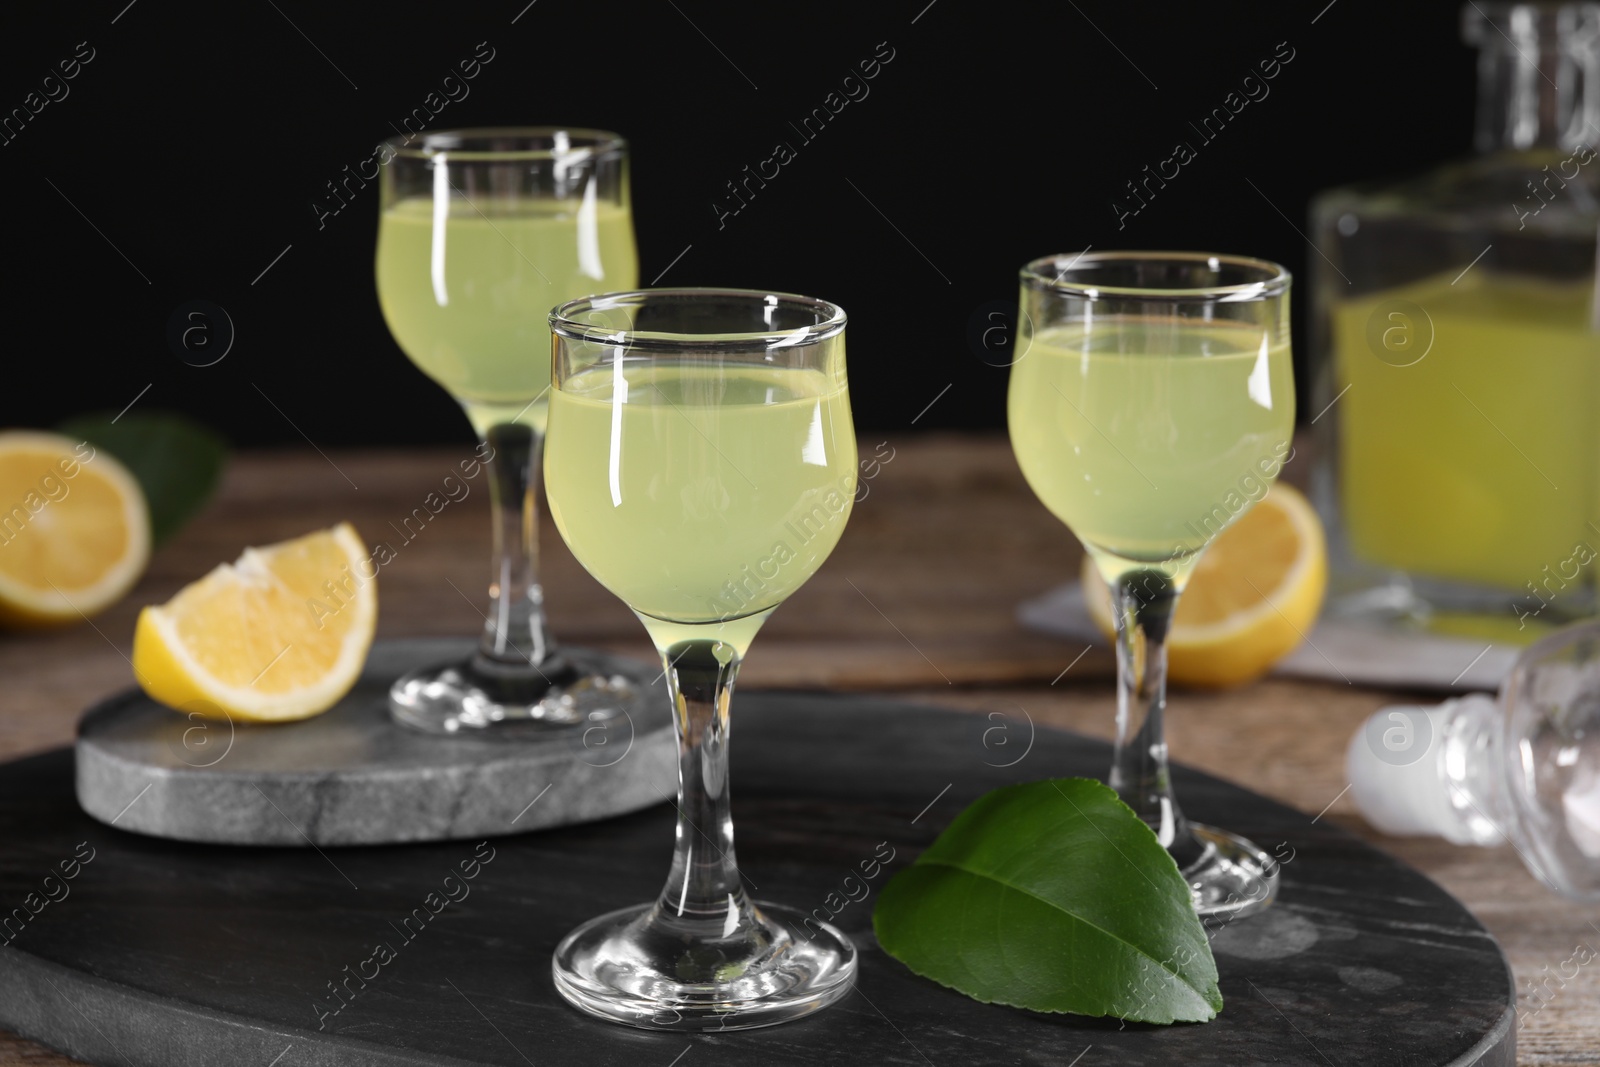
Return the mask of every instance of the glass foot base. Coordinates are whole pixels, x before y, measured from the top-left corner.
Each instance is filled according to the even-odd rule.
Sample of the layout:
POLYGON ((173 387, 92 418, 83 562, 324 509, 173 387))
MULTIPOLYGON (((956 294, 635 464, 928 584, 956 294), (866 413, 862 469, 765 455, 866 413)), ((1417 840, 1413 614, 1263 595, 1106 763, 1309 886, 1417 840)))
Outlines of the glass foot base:
POLYGON ((1247 839, 1213 827, 1190 822, 1189 830, 1202 846, 1201 856, 1180 871, 1190 886, 1197 913, 1206 921, 1229 920, 1248 916, 1267 908, 1275 900, 1279 877, 1279 864, 1247 839))
POLYGON ((389 703, 392 717, 403 725, 430 733, 447 734, 484 730, 495 736, 547 735, 552 728, 599 725, 631 714, 649 695, 660 669, 600 652, 563 648, 536 671, 521 665, 501 665, 478 655, 461 662, 406 673, 391 686, 389 703))
POLYGON ((858 961, 854 946, 839 931, 793 909, 758 903, 752 910, 756 930, 735 935, 726 946, 713 941, 672 935, 651 903, 610 913, 583 924, 564 938, 552 957, 556 990, 571 1004, 591 1015, 640 1028, 677 1031, 713 1031, 747 1029, 778 1024, 815 1012, 850 992, 858 961))

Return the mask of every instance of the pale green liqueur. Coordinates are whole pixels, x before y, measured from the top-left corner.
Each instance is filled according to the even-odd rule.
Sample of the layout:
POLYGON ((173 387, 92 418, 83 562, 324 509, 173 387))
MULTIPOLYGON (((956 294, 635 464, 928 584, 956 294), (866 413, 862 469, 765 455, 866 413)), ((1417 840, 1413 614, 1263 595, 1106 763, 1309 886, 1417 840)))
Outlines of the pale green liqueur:
POLYGON ((845 383, 820 371, 690 357, 679 360, 622 360, 580 372, 552 394, 546 476, 552 514, 568 545, 588 571, 639 614, 661 649, 685 640, 722 640, 742 654, 764 617, 815 573, 842 535, 854 498, 857 456, 845 383))
POLYGON ((1015 451, 1028 482, 1047 507, 1085 543, 1109 578, 1134 567, 1154 564, 1183 576, 1200 549, 1265 491, 1289 454, 1295 411, 1288 337, 1271 337, 1257 324, 1172 318, 1112 317, 1048 328, 1036 334, 1012 370, 1009 393, 1009 425, 1015 451))
POLYGON ((608 202, 574 199, 477 197, 473 198, 410 198, 394 204, 381 215, 376 270, 380 302, 392 333, 412 361, 463 403, 481 435, 493 424, 517 419, 543 430, 550 377, 550 342, 547 315, 554 306, 586 295, 636 287, 638 267, 628 208, 608 202))

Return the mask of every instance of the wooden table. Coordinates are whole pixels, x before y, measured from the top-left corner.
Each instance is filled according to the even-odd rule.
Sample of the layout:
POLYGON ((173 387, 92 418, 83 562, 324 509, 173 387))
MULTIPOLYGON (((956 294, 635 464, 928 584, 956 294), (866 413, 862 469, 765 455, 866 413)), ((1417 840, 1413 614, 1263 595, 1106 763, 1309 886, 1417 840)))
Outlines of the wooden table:
MULTIPOLYGON (((1032 497, 1001 437, 940 435, 891 439, 881 447, 882 462, 829 564, 766 625, 741 676, 741 687, 840 687, 1002 715, 1020 731, 1026 719, 1109 738, 1114 706, 1110 655, 1021 630, 1013 617, 1017 602, 1076 575, 1080 551, 1068 532, 1032 497)), ((159 601, 249 544, 269 542, 349 519, 368 541, 389 540, 399 554, 380 574, 380 636, 459 634, 477 630, 488 563, 487 486, 481 476, 408 542, 398 528, 471 452, 466 445, 454 450, 247 454, 235 458, 217 500, 154 557, 147 576, 128 599, 89 624, 54 633, 0 638, 0 673, 7 681, 5 715, 0 718, 0 759, 70 744, 78 714, 89 702, 132 683, 128 654, 138 605, 159 601)), ((1519 981, 1520 1064, 1600 1065, 1600 964, 1562 967, 1580 946, 1600 947, 1594 913, 1549 893, 1525 872, 1512 849, 1463 849, 1435 841, 1384 838, 1367 827, 1344 794, 1343 751, 1349 736, 1371 711, 1407 695, 1339 685, 1270 680, 1227 694, 1176 692, 1167 727, 1176 758, 1343 825, 1423 870, 1466 903, 1504 945, 1519 981)), ((547 522, 543 568, 551 620, 560 639, 649 657, 653 654, 635 618, 582 571, 547 522)), ((0 1034, 0 1065, 74 1063, 21 1038, 0 1034)), ((861 454, 873 455, 878 439, 866 437, 861 454)))

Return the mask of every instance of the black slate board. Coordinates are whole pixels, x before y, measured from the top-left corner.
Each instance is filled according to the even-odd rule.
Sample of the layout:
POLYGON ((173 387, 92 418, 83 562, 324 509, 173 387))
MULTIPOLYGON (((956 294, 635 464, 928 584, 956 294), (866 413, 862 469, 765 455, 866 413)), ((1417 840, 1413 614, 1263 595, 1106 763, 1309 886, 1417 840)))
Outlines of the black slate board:
MULTIPOLYGON (((877 948, 869 930, 873 897, 844 905, 833 922, 855 938, 863 957, 857 990, 817 1017, 767 1030, 691 1036, 636 1031, 588 1019, 565 1005, 552 990, 549 956, 557 940, 581 919, 654 896, 667 870, 674 812, 666 805, 608 821, 492 840, 493 857, 466 886, 469 894, 405 936, 398 925, 475 852, 471 842, 312 850, 199 846, 123 833, 84 816, 73 800, 71 754, 61 751, 0 766, 0 908, 22 907, 60 862, 93 848, 94 858, 0 950, 0 1024, 99 1064, 172 1067, 436 1064, 669 1066, 1009 1064, 1066 1067, 1093 1045, 1082 1065, 1228 1064, 1513 1065, 1513 984, 1497 944, 1459 904, 1424 877, 1332 827, 1220 781, 1179 769, 1178 788, 1193 816, 1243 832, 1285 860, 1278 905, 1223 929, 1214 940, 1227 1007, 1213 1024, 1152 1028, 985 1006, 912 975, 877 948), (319 1033, 317 1008, 346 967, 378 972, 319 1033), (381 941, 396 953, 386 964, 365 964, 381 941)), ((817 908, 887 841, 899 870, 972 798, 1007 781, 1104 771, 1109 749, 1102 743, 1011 721, 845 697, 748 693, 735 699, 734 791, 740 865, 758 898, 817 908)))

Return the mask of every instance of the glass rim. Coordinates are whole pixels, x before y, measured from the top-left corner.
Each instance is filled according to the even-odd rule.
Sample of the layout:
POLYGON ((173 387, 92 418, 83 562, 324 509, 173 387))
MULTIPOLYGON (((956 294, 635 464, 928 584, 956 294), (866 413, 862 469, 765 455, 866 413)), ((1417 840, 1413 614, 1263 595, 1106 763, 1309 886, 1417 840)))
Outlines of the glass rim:
POLYGON ((837 336, 846 328, 847 316, 841 306, 828 301, 796 294, 754 289, 706 287, 672 287, 625 290, 580 297, 557 306, 549 313, 548 323, 553 334, 564 338, 635 349, 684 350, 774 348, 808 345, 837 336), (590 312, 645 305, 654 302, 706 297, 761 302, 769 306, 788 305, 812 312, 819 321, 793 329, 707 334, 694 334, 655 330, 638 332, 579 321, 577 316, 590 312))
POLYGON ((1536 666, 1543 660, 1573 644, 1586 640, 1600 640, 1600 620, 1588 619, 1571 623, 1543 637, 1521 649, 1498 692, 1502 697, 1507 693, 1511 680, 1520 672, 1536 666))
POLYGON ((400 158, 430 160, 442 157, 459 162, 510 162, 551 160, 576 156, 591 158, 610 158, 627 153, 627 140, 614 132, 592 128, 553 125, 545 126, 472 127, 422 131, 388 138, 382 143, 400 158), (565 150, 558 150, 551 146, 491 150, 449 147, 429 142, 454 139, 460 141, 494 137, 532 141, 553 141, 556 134, 565 134, 579 143, 565 150))
POLYGON ((1282 295, 1291 287, 1292 275, 1285 267, 1272 261, 1240 255, 1181 251, 1110 251, 1093 253, 1086 251, 1077 255, 1059 254, 1043 256, 1029 262, 1019 271, 1023 284, 1090 301, 1119 298, 1152 301, 1189 302, 1233 302, 1263 300, 1282 295), (1082 265, 1091 266, 1133 262, 1201 263, 1211 265, 1213 270, 1225 265, 1258 271, 1262 276, 1257 280, 1238 284, 1183 288, 1155 288, 1088 284, 1063 280, 1063 276, 1082 265), (1070 260, 1065 267, 1058 266, 1064 260, 1070 260))

